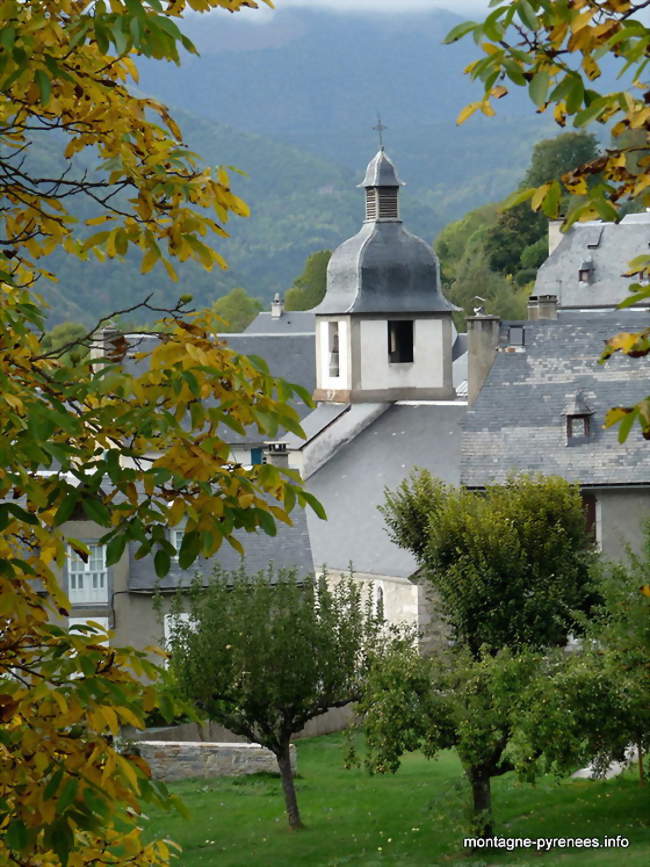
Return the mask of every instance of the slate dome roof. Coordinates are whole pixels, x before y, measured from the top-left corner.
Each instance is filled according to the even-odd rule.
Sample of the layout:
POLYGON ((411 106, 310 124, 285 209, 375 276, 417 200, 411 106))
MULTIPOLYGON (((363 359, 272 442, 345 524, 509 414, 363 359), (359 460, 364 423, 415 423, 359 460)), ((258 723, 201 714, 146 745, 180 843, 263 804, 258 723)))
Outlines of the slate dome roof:
MULTIPOLYGON (((327 287, 324 299, 314 312, 323 315, 334 315, 352 313, 433 313, 450 312, 458 309, 445 298, 441 290, 439 262, 431 246, 405 229, 398 219, 367 219, 358 233, 341 244, 332 254, 327 269, 327 287)), ((394 166, 382 150, 369 163, 362 186, 366 187, 395 185, 399 184, 394 166)))

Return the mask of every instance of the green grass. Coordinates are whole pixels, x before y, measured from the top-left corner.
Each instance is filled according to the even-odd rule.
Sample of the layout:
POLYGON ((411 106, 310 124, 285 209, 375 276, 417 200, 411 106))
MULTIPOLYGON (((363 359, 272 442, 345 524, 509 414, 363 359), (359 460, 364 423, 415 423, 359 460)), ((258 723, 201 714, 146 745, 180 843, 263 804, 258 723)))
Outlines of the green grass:
POLYGON ((334 735, 298 742, 298 798, 306 830, 292 834, 287 828, 279 779, 267 773, 241 778, 186 781, 169 787, 186 802, 191 818, 151 810, 147 832, 150 837, 169 837, 184 846, 178 863, 184 867, 287 867, 291 865, 358 865, 393 865, 461 865, 467 867, 486 865, 525 865, 601 867, 650 864, 650 786, 641 787, 633 774, 607 782, 542 780, 535 786, 519 783, 511 774, 492 782, 497 835, 513 837, 594 837, 622 835, 630 839, 630 848, 605 850, 558 850, 540 855, 533 850, 468 853, 461 849, 467 815, 468 793, 456 755, 447 752, 431 763, 418 754, 406 756, 397 775, 370 777, 363 769, 345 770, 342 763, 342 736, 334 735))

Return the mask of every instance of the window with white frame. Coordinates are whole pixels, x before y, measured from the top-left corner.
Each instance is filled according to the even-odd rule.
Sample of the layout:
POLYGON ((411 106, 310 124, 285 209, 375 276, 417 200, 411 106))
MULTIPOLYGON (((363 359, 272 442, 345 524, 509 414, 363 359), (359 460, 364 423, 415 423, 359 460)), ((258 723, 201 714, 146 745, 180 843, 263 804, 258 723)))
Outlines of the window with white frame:
POLYGON ((176 550, 176 553, 171 558, 177 562, 185 530, 184 526, 179 528, 170 528, 169 533, 169 540, 176 550))
POLYGON ((106 553, 105 546, 95 543, 87 543, 89 555, 85 562, 71 546, 68 546, 67 559, 68 594, 71 602, 75 604, 108 604, 108 571, 106 565, 106 553))

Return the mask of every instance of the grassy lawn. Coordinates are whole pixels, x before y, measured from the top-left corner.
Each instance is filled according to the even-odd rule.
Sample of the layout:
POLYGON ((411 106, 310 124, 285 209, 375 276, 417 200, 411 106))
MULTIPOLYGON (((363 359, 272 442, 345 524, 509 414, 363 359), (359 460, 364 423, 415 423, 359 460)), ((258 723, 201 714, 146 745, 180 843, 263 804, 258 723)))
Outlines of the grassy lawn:
POLYGON ((345 770, 342 765, 343 737, 332 735, 298 742, 299 778, 296 785, 306 831, 292 834, 287 829, 279 780, 272 775, 188 781, 169 786, 185 801, 192 817, 188 820, 174 814, 151 811, 148 834, 169 837, 184 846, 178 863, 184 867, 287 867, 291 865, 395 865, 522 865, 589 865, 595 867, 650 864, 650 786, 641 787, 633 774, 605 782, 541 780, 535 787, 517 782, 510 774, 492 783, 497 835, 513 837, 594 837, 622 835, 630 839, 629 849, 552 851, 541 855, 532 850, 469 853, 462 850, 468 795, 455 754, 447 753, 433 763, 416 754, 407 756, 396 776, 370 777, 363 769, 345 770))

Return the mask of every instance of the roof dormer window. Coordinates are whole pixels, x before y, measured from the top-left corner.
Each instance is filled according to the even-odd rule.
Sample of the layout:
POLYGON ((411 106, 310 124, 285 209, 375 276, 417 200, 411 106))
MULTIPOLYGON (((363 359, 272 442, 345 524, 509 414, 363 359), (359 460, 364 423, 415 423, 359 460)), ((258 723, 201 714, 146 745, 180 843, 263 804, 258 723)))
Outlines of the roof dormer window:
POLYGON ((590 259, 586 259, 580 266, 578 274, 579 282, 582 284, 589 284, 593 281, 594 267, 593 261, 590 259))
POLYGON ((589 441, 592 435, 592 417, 594 413, 586 402, 582 393, 578 392, 569 402, 566 407, 564 413, 566 421, 566 439, 567 445, 579 445, 589 441))

